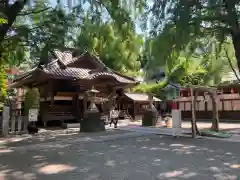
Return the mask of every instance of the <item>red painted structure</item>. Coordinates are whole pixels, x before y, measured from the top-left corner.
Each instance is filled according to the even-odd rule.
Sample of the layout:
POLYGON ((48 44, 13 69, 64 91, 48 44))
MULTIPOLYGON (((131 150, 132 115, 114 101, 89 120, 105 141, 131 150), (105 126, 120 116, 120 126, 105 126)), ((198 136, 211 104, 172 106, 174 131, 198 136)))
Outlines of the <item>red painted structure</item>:
MULTIPOLYGON (((21 71, 17 68, 11 68, 6 70, 7 80, 7 85, 11 84, 12 83, 12 79, 16 76, 22 73, 22 71, 21 71)), ((16 108, 19 109, 21 109, 22 96, 25 94, 25 89, 17 88, 17 95, 16 93, 17 99, 17 104, 16 108)))
MULTIPOLYGON (((220 89, 219 90, 217 104, 218 104, 219 118, 223 120, 234 120, 232 121, 240 120, 240 98, 238 89, 234 87, 224 87, 220 89)), ((204 96, 204 93, 199 93, 196 106, 196 117, 199 119, 212 119, 212 104, 211 100, 208 96, 204 96)), ((192 117, 192 111, 191 113, 192 107, 192 98, 190 94, 190 90, 188 89, 182 89, 180 93, 180 97, 177 98, 178 104, 179 109, 182 111, 182 119, 191 119, 192 117)))

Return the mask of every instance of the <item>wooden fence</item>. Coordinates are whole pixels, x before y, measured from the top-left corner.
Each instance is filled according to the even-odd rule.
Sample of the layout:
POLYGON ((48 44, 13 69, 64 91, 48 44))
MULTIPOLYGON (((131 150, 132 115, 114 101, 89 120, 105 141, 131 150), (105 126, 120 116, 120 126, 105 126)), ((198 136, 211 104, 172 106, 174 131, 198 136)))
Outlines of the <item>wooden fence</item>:
MULTIPOLYGON (((220 119, 229 120, 240 120, 240 99, 239 94, 220 94, 222 95, 218 95, 217 104, 219 113, 219 117, 220 119)), ((198 99, 196 107, 196 117, 199 119, 211 119, 212 117, 212 102, 209 96, 205 102, 203 96, 199 96, 198 99)), ((193 116, 191 110, 192 106, 191 97, 182 97, 178 99, 179 103, 179 109, 181 109, 182 113, 182 119, 189 119, 193 116)))

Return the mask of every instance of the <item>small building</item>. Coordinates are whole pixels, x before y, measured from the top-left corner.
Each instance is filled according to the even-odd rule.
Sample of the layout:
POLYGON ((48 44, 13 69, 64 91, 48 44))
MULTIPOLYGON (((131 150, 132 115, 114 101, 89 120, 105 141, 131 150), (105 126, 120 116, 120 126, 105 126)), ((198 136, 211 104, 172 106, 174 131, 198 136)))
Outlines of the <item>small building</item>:
MULTIPOLYGON (((122 103, 118 103, 118 104, 122 104, 122 107, 119 108, 122 109, 127 110, 128 114, 130 115, 132 119, 141 119, 141 117, 146 109, 147 109, 150 102, 150 98, 148 94, 146 93, 124 93, 124 96, 122 100, 121 98, 122 103)), ((153 97, 153 103, 156 108, 160 105, 161 100, 159 98, 155 97, 153 97)))
POLYGON ((61 49, 57 49, 50 51, 47 58, 40 61, 45 63, 40 64, 33 69, 20 75, 14 79, 12 84, 9 85, 9 88, 13 88, 28 87, 26 88, 38 87, 40 94, 40 117, 45 123, 52 120, 63 120, 76 119, 78 120, 82 118, 84 113, 91 102, 85 99, 86 94, 93 86, 98 92, 98 102, 96 102, 99 109, 103 109, 102 106, 106 101, 110 101, 118 95, 117 92, 122 92, 126 88, 133 87, 136 83, 135 79, 121 74, 109 68, 97 57, 87 52, 80 52, 79 50, 67 48, 63 48, 61 49))

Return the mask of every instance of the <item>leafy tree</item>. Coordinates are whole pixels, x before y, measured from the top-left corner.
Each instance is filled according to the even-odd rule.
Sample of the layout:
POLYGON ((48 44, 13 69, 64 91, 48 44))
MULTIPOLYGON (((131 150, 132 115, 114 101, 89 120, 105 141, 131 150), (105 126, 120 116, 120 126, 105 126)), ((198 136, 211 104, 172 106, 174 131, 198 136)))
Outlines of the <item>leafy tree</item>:
POLYGON ((239 16, 240 13, 239 8, 239 2, 235 0, 216 0, 194 1, 188 1, 182 0, 176 1, 170 0, 158 0, 154 2, 151 10, 152 16, 152 34, 155 35, 160 33, 158 40, 159 47, 155 50, 163 49, 163 56, 167 59, 169 56, 170 49, 172 48, 178 53, 184 49, 190 42, 196 46, 198 39, 211 36, 217 38, 219 42, 223 42, 227 39, 231 38, 235 52, 235 54, 237 61, 238 67, 240 70, 240 43, 239 39, 240 35, 239 16), (161 46, 160 43, 164 38, 167 42, 166 47, 161 46))
POLYGON ((37 88, 31 88, 33 89, 28 89, 28 90, 25 96, 24 105, 24 114, 26 117, 29 113, 29 111, 31 108, 35 108, 38 109, 39 107, 39 100, 40 102, 39 98, 40 96, 39 92, 37 88))
POLYGON ((140 67, 140 63, 141 49, 143 41, 142 37, 136 34, 134 30, 130 29, 127 25, 122 27, 125 33, 125 35, 122 34, 116 24, 111 22, 92 22, 87 18, 86 18, 80 29, 80 33, 77 38, 75 45, 81 49, 86 49, 91 52, 99 56, 101 60, 103 60, 106 65, 111 68, 118 71, 126 73, 135 72, 139 71, 140 67))
POLYGON ((30 49, 31 56, 34 58, 35 62, 39 62, 40 58, 44 60, 48 59, 46 57, 48 54, 49 50, 53 50, 55 48, 64 47, 68 44, 67 43, 71 41, 73 36, 70 31, 77 26, 76 20, 76 16, 72 14, 68 14, 62 9, 58 7, 56 7, 56 8, 48 10, 40 14, 35 14, 29 17, 30 18, 32 23, 32 27, 29 33, 28 34, 28 44, 29 44, 31 48, 30 49))
MULTIPOLYGON (((105 13, 106 13, 120 26, 126 22, 132 22, 131 15, 130 17, 129 12, 127 9, 126 10, 124 5, 129 4, 128 1, 111 0, 97 1, 83 1, 79 0, 77 5, 73 7, 72 6, 70 2, 73 2, 69 0, 68 3, 69 9, 76 13, 78 15, 82 16, 84 13, 84 5, 85 7, 87 2, 90 6, 89 9, 91 10, 92 14, 96 14, 95 15, 94 17, 98 17, 105 9, 105 13)), ((1 45, 15 21, 19 15, 22 16, 32 14, 40 13, 50 8, 48 7, 37 11, 33 11, 33 7, 43 1, 38 0, 32 1, 34 0, 17 0, 12 2, 11 0, 4 0, 6 1, 1 1, 0 5, 1 7, 1 14, 0 18, 2 23, 0 27, 0 43, 1 45), (26 6, 29 5, 30 3, 30 6, 26 6)), ((141 7, 145 5, 143 3, 144 1, 142 0, 135 0, 137 1, 132 1, 131 7, 134 7, 133 6, 137 9, 141 9, 141 7)), ((58 4, 60 4, 60 1, 58 0, 58 4)), ((2 51, 3 50, 3 46, 1 50, 2 51)))
MULTIPOLYGON (((219 43, 215 38, 210 38, 212 39, 202 40, 198 47, 194 52, 192 49, 190 54, 189 46, 182 52, 178 53, 178 58, 172 51, 173 55, 169 56, 168 61, 162 60, 157 56, 153 53, 149 53, 149 58, 145 66, 145 70, 147 73, 147 77, 151 78, 154 72, 158 74, 160 66, 165 72, 165 77, 158 83, 142 84, 133 89, 134 91, 141 92, 153 92, 156 94, 160 93, 162 88, 164 88, 169 82, 174 83, 179 83, 185 87, 193 85, 218 85, 222 79, 221 77, 226 73, 233 70, 229 64, 229 58, 233 65, 234 70, 236 66, 236 61, 233 52, 231 51, 232 47, 231 42, 227 41, 223 43, 219 53, 219 43), (229 57, 226 55, 226 49, 228 53, 229 57), (158 71, 154 71, 155 68, 158 71)), ((154 41, 154 38, 151 39, 154 41)))

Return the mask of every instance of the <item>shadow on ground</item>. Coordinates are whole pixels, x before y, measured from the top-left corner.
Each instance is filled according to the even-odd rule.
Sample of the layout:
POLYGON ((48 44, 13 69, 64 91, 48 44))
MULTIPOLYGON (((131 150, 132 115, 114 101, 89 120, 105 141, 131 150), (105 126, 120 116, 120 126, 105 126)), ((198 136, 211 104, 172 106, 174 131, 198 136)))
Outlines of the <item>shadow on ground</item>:
POLYGON ((105 137, 101 142, 81 143, 70 144, 66 143, 52 143, 52 146, 44 149, 34 150, 25 149, 0 153, 0 179, 16 180, 20 179, 24 180, 29 179, 69 180, 73 179, 86 180, 103 180, 112 179, 121 180, 126 179, 130 180, 173 179, 188 179, 192 180, 199 179, 204 179, 208 180, 217 179, 237 179, 240 175, 240 158, 239 153, 240 143, 234 143, 209 140, 205 140, 185 138, 173 139, 171 137, 163 136, 149 135, 145 137, 113 139, 105 137))
POLYGON ((40 133, 33 135, 25 134, 27 135, 13 136, 8 138, 4 138, 0 139, 0 148, 3 147, 7 148, 14 147, 19 147, 29 145, 39 144, 44 143, 48 143, 62 141, 69 141, 74 140, 78 138, 88 138, 92 137, 105 136, 113 134, 121 134, 127 131, 125 131, 117 129, 109 129, 105 132, 95 133, 80 133, 78 128, 73 128, 64 130, 62 129, 58 129, 54 128, 56 129, 50 129, 46 130, 42 128, 40 133))

